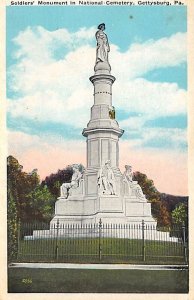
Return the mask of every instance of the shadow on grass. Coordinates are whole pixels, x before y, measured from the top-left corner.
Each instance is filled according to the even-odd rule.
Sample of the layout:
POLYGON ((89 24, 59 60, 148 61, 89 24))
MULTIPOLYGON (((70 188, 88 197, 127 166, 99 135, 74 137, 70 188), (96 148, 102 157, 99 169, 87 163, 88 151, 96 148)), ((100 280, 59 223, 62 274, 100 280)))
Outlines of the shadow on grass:
POLYGON ((8 292, 11 293, 188 293, 188 270, 169 270, 171 271, 163 270, 159 271, 131 270, 102 270, 58 269, 43 269, 9 268, 8 273, 8 292))

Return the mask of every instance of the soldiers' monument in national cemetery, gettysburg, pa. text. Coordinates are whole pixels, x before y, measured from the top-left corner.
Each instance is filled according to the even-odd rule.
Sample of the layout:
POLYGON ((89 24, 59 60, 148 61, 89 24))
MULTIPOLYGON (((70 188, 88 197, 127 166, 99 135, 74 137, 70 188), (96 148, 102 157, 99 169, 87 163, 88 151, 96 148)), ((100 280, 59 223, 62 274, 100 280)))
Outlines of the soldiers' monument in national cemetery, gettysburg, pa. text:
POLYGON ((94 102, 91 108, 91 116, 86 128, 84 128, 82 134, 87 140, 87 167, 83 174, 79 172, 78 165, 73 165, 73 175, 70 183, 64 183, 61 187, 60 192, 60 196, 55 204, 55 215, 50 224, 52 226, 58 222, 60 224, 86 224, 97 223, 101 219, 103 223, 126 224, 139 224, 144 220, 146 224, 152 224, 156 227, 156 223, 151 214, 151 204, 147 202, 142 190, 137 181, 133 181, 132 169, 130 165, 126 165, 124 174, 122 174, 119 168, 119 138, 123 136, 124 131, 120 128, 118 123, 115 118, 115 110, 112 104, 112 86, 116 78, 111 75, 111 67, 108 60, 108 55, 110 51, 107 35, 105 33, 105 24, 100 24, 96 33, 97 46, 96 51, 96 60, 94 69, 95 73, 89 78, 94 87, 94 102))

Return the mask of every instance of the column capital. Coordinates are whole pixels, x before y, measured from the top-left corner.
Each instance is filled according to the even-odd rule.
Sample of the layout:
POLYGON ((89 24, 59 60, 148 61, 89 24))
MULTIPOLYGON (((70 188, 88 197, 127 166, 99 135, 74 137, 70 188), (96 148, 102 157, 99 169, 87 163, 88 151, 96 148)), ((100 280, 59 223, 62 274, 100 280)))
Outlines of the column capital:
POLYGON ((109 74, 96 74, 98 75, 94 75, 89 78, 90 80, 93 84, 97 81, 103 80, 107 80, 111 82, 112 85, 116 79, 115 77, 109 74))

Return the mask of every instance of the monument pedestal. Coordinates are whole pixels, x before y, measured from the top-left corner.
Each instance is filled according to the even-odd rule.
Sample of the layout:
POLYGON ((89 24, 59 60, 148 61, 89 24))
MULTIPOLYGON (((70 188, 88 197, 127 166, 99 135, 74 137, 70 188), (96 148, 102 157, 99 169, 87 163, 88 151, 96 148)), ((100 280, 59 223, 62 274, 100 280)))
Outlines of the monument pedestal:
POLYGON ((81 194, 80 197, 76 196, 65 199, 63 197, 59 197, 55 205, 55 215, 50 224, 52 228, 52 226, 58 222, 62 225, 75 224, 79 225, 82 224, 91 224, 98 223, 100 219, 105 223, 114 224, 141 224, 143 219, 147 224, 151 224, 156 226, 156 222, 153 218, 151 214, 151 204, 144 201, 139 201, 137 197, 123 197, 116 195, 101 195, 93 197, 84 197, 81 194))
POLYGON ((123 213, 123 202, 121 198, 119 196, 115 195, 103 195, 98 197, 98 204, 97 208, 98 212, 118 212, 123 213))
POLYGON ((126 216, 132 216, 136 217, 139 216, 143 217, 147 216, 151 216, 151 203, 144 202, 140 202, 136 199, 132 201, 131 201, 128 199, 126 199, 125 202, 125 206, 126 216))

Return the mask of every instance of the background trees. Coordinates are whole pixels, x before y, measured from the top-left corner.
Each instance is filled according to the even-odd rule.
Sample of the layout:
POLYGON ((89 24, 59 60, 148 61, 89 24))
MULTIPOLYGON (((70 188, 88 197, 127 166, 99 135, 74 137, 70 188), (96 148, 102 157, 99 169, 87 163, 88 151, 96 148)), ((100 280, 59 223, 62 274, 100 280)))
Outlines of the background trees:
POLYGON ((65 182, 70 182, 72 177, 73 171, 71 167, 72 166, 68 166, 68 167, 62 170, 58 170, 57 173, 53 174, 53 173, 46 177, 45 180, 43 180, 41 185, 44 186, 45 184, 48 188, 48 189, 53 196, 54 197, 56 198, 60 196, 60 186, 65 182))
POLYGON ((37 173, 37 169, 35 169, 31 172, 27 173, 23 171, 23 166, 20 165, 17 159, 10 155, 7 160, 7 173, 8 181, 7 179, 8 193, 8 220, 14 219, 13 214, 13 210, 19 220, 24 221, 30 221, 35 219, 42 220, 50 220, 53 213, 53 206, 54 198, 46 186, 40 183, 40 179, 37 173))
POLYGON ((161 200, 161 193, 155 188, 153 180, 149 179, 148 178, 145 174, 138 172, 134 172, 133 180, 137 180, 142 189, 143 193, 145 194, 147 199, 151 204, 151 208, 153 217, 157 220, 157 224, 161 226, 166 226, 171 224, 171 219, 170 212, 165 205, 161 200))
POLYGON ((185 224, 185 226, 188 222, 188 205, 184 203, 180 203, 178 204, 177 204, 175 208, 172 212, 172 219, 175 224, 185 224))
POLYGON ((18 223, 17 212, 16 203, 12 194, 12 192, 9 186, 8 185, 7 196, 7 216, 8 214, 7 223, 7 229, 8 227, 7 234, 7 238, 8 242, 7 247, 8 256, 8 260, 12 259, 10 258, 15 258, 17 251, 17 245, 18 227, 18 223))
MULTIPOLYGON (((7 162, 8 188, 8 218, 10 229, 14 233, 14 225, 17 219, 28 222, 33 220, 42 221, 50 221, 54 214, 54 206, 55 202, 60 195, 60 186, 65 182, 70 182, 73 173, 71 165, 66 167, 66 168, 59 170, 56 173, 48 175, 41 183, 36 169, 29 173, 24 172, 22 167, 19 163, 17 159, 12 156, 9 156, 7 162)), ((153 217, 156 219, 159 226, 167 226, 182 219, 187 220, 187 205, 188 197, 183 197, 170 195, 159 192, 154 185, 153 180, 149 179, 146 175, 138 171, 139 172, 134 172, 133 180, 137 180, 148 200, 151 204, 152 212, 153 217), (178 205, 182 203, 184 205, 178 205)), ((80 163, 79 168, 81 172, 85 169, 80 163)))
MULTIPOLYGON (((60 186, 65 182, 70 182, 72 177, 73 171, 72 166, 70 165, 65 168, 61 170, 58 170, 54 175, 53 173, 46 177, 45 180, 43 180, 41 185, 45 185, 49 188, 48 189, 55 199, 60 196, 60 186)), ((82 172, 84 171, 84 166, 81 164, 79 164, 79 171, 82 172)))

